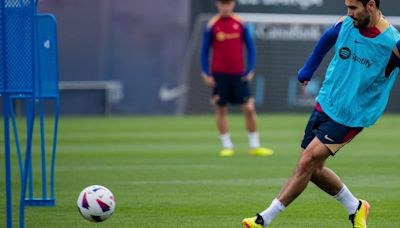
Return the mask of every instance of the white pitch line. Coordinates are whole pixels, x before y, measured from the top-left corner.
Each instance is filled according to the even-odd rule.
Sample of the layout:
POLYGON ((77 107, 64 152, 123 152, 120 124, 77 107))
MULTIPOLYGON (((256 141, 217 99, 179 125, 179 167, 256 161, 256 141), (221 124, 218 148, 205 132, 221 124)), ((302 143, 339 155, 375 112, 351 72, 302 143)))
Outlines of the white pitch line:
POLYGON ((152 185, 150 184, 159 185, 231 185, 238 186, 249 185, 253 186, 256 185, 260 186, 269 185, 279 185, 285 182, 288 178, 268 178, 266 179, 233 179, 227 180, 215 179, 193 180, 154 180, 134 181, 124 182, 124 184, 133 185, 152 185))

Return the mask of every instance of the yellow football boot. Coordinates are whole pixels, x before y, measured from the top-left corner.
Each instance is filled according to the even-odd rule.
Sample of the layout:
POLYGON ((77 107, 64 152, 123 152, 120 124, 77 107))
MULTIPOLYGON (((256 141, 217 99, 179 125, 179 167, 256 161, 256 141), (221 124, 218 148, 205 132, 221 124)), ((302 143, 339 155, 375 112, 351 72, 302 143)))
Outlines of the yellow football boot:
POLYGON ((262 227, 264 226, 259 223, 264 223, 262 217, 259 215, 256 216, 251 218, 247 218, 243 219, 242 224, 244 227, 245 228, 264 228, 262 227))
POLYGON ((249 154, 252 156, 269 156, 273 155, 273 150, 267 148, 259 147, 260 148, 249 149, 249 154))
POLYGON ((234 155, 234 150, 232 149, 224 149, 220 151, 220 156, 223 157, 230 157, 234 155))
POLYGON ((364 200, 360 200, 360 204, 355 214, 350 215, 349 218, 353 225, 353 228, 367 228, 367 219, 369 212, 369 210, 370 206, 368 202, 364 200))

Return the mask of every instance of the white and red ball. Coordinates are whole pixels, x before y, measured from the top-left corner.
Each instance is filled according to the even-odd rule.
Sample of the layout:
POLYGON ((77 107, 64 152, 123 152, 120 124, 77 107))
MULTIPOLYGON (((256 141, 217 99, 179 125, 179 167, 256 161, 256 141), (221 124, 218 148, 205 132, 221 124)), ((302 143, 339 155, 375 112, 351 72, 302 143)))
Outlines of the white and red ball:
POLYGON ((84 189, 80 194, 77 201, 77 205, 80 213, 86 219, 93 222, 100 222, 104 221, 110 217, 113 213, 116 205, 113 193, 105 187, 98 185, 93 185, 84 189))

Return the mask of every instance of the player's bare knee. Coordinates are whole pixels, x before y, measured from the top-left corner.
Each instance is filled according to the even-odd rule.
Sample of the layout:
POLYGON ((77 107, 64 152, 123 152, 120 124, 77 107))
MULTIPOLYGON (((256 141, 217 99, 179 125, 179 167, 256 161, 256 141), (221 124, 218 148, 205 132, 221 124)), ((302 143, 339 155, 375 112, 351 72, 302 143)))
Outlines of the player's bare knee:
POLYGON ((251 115, 255 113, 255 110, 254 103, 249 101, 250 102, 248 102, 242 106, 242 108, 243 112, 247 115, 251 115))
POLYGON ((310 151, 305 150, 303 153, 301 158, 299 162, 298 161, 298 166, 296 170, 296 173, 299 174, 303 174, 312 175, 319 167, 319 165, 321 161, 310 151))
POLYGON ((311 159, 308 157, 302 157, 298 163, 295 173, 296 176, 300 177, 307 176, 313 173, 312 164, 311 166, 312 162, 311 159))
POLYGON ((222 116, 226 115, 227 111, 227 108, 225 107, 221 107, 223 106, 216 105, 215 108, 215 112, 217 116, 222 116))

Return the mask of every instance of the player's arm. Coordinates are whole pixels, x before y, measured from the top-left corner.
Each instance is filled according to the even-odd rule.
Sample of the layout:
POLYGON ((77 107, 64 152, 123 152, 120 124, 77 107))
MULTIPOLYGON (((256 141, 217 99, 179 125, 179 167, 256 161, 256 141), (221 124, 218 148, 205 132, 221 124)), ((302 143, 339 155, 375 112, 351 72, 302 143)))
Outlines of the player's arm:
POLYGON ((246 46, 247 50, 247 66, 246 70, 244 74, 244 78, 247 80, 251 80, 253 78, 254 74, 255 65, 256 59, 256 51, 255 44, 248 25, 244 25, 244 29, 243 34, 244 42, 246 46))
POLYGON ((304 84, 308 84, 312 77, 314 73, 318 68, 324 58, 329 51, 335 44, 339 35, 342 24, 345 17, 342 17, 336 24, 330 28, 324 33, 314 49, 308 60, 304 66, 299 70, 298 75, 298 79, 300 83, 304 84))
POLYGON ((205 30, 204 30, 202 42, 201 53, 201 60, 202 76, 204 81, 207 86, 211 87, 215 87, 215 81, 211 74, 209 66, 209 55, 212 43, 212 29, 207 26, 205 30))

